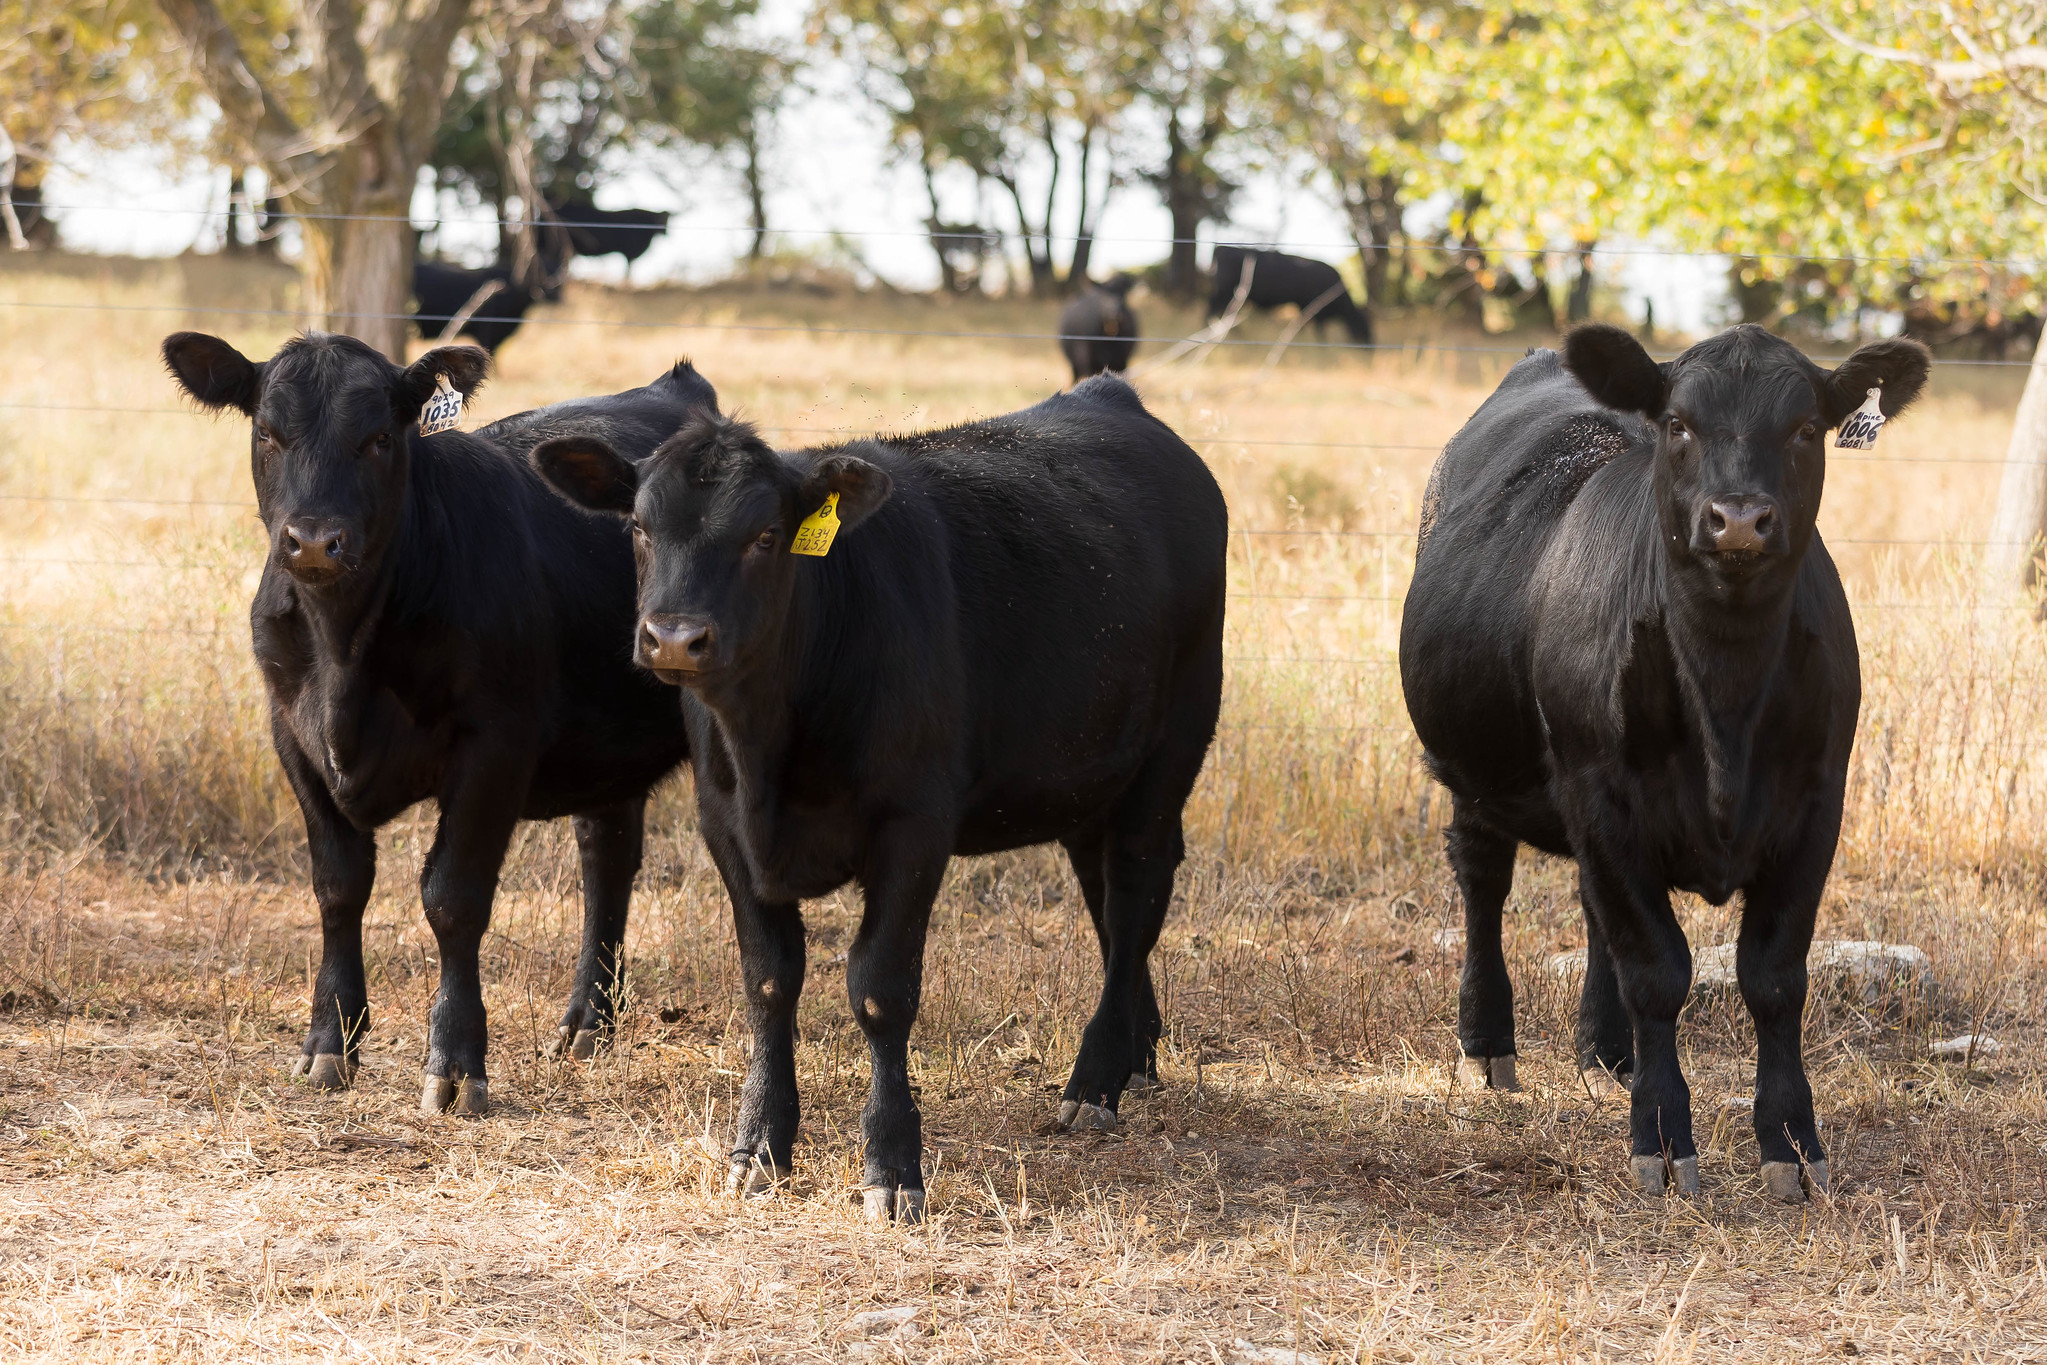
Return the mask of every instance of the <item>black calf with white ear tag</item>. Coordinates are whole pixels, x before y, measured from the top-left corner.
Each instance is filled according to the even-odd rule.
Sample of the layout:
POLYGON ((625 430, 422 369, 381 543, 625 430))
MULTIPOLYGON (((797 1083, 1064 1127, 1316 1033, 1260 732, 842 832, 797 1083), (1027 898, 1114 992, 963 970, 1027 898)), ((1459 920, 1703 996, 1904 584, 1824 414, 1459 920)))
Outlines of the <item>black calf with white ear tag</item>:
POLYGON ((603 440, 588 436, 565 436, 542 442, 528 455, 532 467, 563 496, 589 510, 622 515, 631 513, 637 492, 639 467, 615 453, 603 440))

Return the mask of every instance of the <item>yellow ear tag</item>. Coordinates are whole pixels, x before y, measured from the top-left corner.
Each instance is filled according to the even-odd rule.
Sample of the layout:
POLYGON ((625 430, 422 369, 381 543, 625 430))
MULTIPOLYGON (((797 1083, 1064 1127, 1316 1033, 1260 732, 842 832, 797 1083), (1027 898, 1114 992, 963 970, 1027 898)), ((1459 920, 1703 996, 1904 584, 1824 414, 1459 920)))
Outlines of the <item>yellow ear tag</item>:
POLYGON ((801 523, 790 545, 790 553, 821 557, 827 554, 840 527, 836 509, 841 494, 835 491, 828 494, 824 503, 817 511, 801 523))

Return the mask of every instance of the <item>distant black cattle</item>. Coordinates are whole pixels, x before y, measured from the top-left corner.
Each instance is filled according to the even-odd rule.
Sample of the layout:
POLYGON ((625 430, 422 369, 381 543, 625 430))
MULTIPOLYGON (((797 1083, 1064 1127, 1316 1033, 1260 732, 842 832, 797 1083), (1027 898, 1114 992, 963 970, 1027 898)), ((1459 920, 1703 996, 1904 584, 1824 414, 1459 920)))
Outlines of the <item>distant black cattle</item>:
POLYGON ((621 254, 628 266, 649 250, 655 237, 666 231, 670 215, 665 212, 641 209, 602 210, 586 201, 572 201, 552 206, 554 214, 563 227, 576 255, 590 257, 612 254, 621 254))
POLYGON ((1311 319, 1319 339, 1328 320, 1342 321, 1354 343, 1371 344, 1374 334, 1370 314, 1354 302, 1336 269, 1325 262, 1276 252, 1217 245, 1213 255, 1213 279, 1207 312, 1210 319, 1225 313, 1236 295, 1246 261, 1254 263, 1247 303, 1253 307, 1269 309, 1291 304, 1304 310, 1327 298, 1311 319))
POLYGON ((414 320, 423 338, 438 339, 450 323, 486 285, 495 285, 458 329, 456 334, 470 337, 492 355, 518 330, 530 306, 549 297, 548 293, 532 291, 512 282, 512 270, 502 266, 468 269, 424 261, 415 263, 413 270, 414 320))
POLYGON ((374 877, 377 829, 423 799, 437 800, 440 822, 419 883, 426 916, 437 940, 440 978, 425 1062, 425 1108, 480 1112, 488 1105, 479 952, 507 844, 519 820, 573 815, 582 864, 586 916, 581 957, 559 1042, 585 1057, 606 1030, 631 886, 640 863, 645 795, 685 757, 686 739, 671 693, 634 666, 626 639, 636 624, 631 540, 617 521, 570 508, 532 473, 525 456, 536 443, 563 431, 596 432, 629 457, 645 456, 693 409, 714 410, 716 394, 686 363, 637 391, 545 407, 480 429, 421 437, 415 423, 442 375, 464 395, 476 390, 489 361, 473 346, 439 347, 403 370, 351 337, 308 334, 255 364, 218 338, 187 332, 166 339, 163 354, 182 388, 206 407, 250 415, 254 482, 271 549, 250 611, 255 651, 269 698, 274 746, 303 812, 324 939, 311 1024, 295 1073, 324 1089, 350 1082, 368 1016, 360 928, 374 877))
POLYGON ((1468 1077, 1505 1089, 1515 1083, 1512 991, 1501 950, 1501 917, 1519 842, 1576 860, 1589 949, 1576 1042, 1588 1085, 1632 1078, 1632 1172, 1645 1190, 1699 1188, 1688 1087, 1679 1067, 1676 1026, 1691 983, 1691 955, 1667 892, 1683 888, 1718 904, 1743 893, 1736 973, 1759 1037, 1754 1116, 1766 1188, 1787 1201, 1829 1181, 1800 1050, 1807 953, 1838 833, 1861 686, 1855 636, 1841 582, 1815 528, 1826 463, 1826 435, 1880 386, 1887 415, 1912 402, 1929 372, 1926 349, 1906 339, 1866 345, 1830 372, 1758 326, 1739 326, 1658 367, 1627 332, 1593 325, 1520 362, 1440 456, 1428 485, 1399 646, 1404 695, 1431 770, 1453 795, 1447 850, 1465 904, 1466 944, 1458 1029, 1468 1077))
POLYGON ((1152 1075, 1161 1024, 1148 968, 1182 857, 1182 809, 1214 734, 1221 688, 1227 518, 1222 494, 1201 460, 1116 377, 1099 376, 1021 413, 926 434, 778 454, 745 425, 702 414, 639 469, 591 438, 543 444, 533 458, 561 490, 585 505, 634 516, 643 564, 637 649, 643 665, 684 687, 702 832, 733 901, 754 1050, 738 1108, 731 1180, 740 1189, 787 1174, 798 1118, 792 1031, 806 963, 799 903, 858 880, 866 907, 845 968, 854 1016, 870 1042, 873 1090, 863 1115, 867 1215, 915 1220, 923 1209, 920 1121, 906 1071, 928 919, 949 859, 1059 839, 1069 853, 1104 954, 1104 987, 1059 1108, 1062 1127, 1109 1127, 1132 1075, 1152 1075), (798 554, 809 518, 834 507, 838 534, 821 557, 798 554))
POLYGON ((1137 345, 1139 323, 1126 298, 1136 282, 1132 276, 1120 273, 1103 283, 1090 282, 1062 311, 1059 321, 1061 348, 1070 365, 1076 382, 1103 371, 1125 371, 1137 345))

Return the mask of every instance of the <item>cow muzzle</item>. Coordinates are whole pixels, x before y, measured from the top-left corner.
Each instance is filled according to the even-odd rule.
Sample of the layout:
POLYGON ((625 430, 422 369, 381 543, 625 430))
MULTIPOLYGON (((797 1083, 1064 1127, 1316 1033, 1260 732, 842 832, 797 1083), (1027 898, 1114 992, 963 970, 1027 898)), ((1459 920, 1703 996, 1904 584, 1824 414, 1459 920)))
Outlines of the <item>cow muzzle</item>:
POLYGON ((330 582, 356 570, 360 562, 356 549, 356 537, 345 523, 331 518, 294 518, 286 521, 278 536, 277 551, 284 568, 295 578, 306 583, 330 582))
POLYGON ((1787 547, 1784 516, 1773 498, 1750 495, 1723 495, 1707 499, 1695 522, 1691 548, 1728 567, 1745 566, 1784 552, 1787 547))
POLYGON ((680 683, 710 671, 717 666, 717 632, 711 621, 675 614, 651 614, 642 619, 637 639, 638 661, 666 681, 680 683))

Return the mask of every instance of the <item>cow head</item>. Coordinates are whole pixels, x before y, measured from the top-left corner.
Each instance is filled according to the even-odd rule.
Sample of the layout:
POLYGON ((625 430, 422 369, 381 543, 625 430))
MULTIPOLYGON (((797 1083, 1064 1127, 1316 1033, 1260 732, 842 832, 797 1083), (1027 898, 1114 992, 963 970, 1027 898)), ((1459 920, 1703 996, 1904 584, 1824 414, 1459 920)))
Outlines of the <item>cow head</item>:
POLYGON ((258 503, 277 565, 309 589, 344 585, 374 561, 401 524, 416 420, 442 375, 466 397, 480 385, 489 365, 487 354, 472 346, 440 347, 402 368, 356 338, 312 333, 290 341, 266 362, 252 362, 219 337, 181 331, 163 342, 164 359, 185 393, 210 410, 236 410, 252 418, 251 462, 258 503))
POLYGON ((1836 370, 1823 369, 1788 342, 1755 325, 1742 325, 1690 348, 1673 361, 1656 364, 1632 335, 1618 328, 1593 324, 1573 331, 1565 343, 1564 364, 1602 405, 1643 415, 1656 429, 1655 486, 1666 547, 1685 572, 1706 576, 1716 588, 1789 582, 1812 539, 1824 485, 1827 433, 1863 404, 1868 389, 1881 387, 1881 411, 1893 417, 1917 397, 1930 371, 1930 353, 1917 342, 1897 338, 1860 347, 1836 370))
MULTIPOLYGON (((630 518, 638 567, 640 620, 635 643, 635 659, 668 682, 722 688, 775 658, 803 557, 791 554, 791 542, 800 525, 835 493, 841 539, 889 498, 892 480, 874 464, 844 451, 788 456, 772 450, 748 424, 702 410, 638 467, 593 437, 569 436, 544 442, 532 451, 532 464, 557 490, 586 508, 630 518)), ((846 553, 837 542, 829 553, 846 553)))

